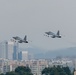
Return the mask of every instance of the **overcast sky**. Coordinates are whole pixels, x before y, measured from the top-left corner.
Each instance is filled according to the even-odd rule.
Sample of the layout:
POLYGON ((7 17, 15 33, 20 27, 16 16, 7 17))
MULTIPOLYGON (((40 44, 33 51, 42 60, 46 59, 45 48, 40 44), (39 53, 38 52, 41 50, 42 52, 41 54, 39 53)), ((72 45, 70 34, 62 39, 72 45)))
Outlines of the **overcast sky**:
POLYGON ((0 0, 0 39, 1 41, 5 40, 9 40, 10 39, 14 36, 20 36, 22 38, 26 35, 27 35, 29 40, 30 40, 30 43, 27 45, 31 47, 31 46, 36 47, 47 50, 49 49, 50 50, 56 49, 69 47, 74 46, 76 46, 76 0, 0 0), (44 32, 48 31, 52 31, 56 33, 58 31, 56 30, 60 30, 60 32, 62 36, 62 38, 60 39, 52 39, 51 37, 49 38, 45 36, 44 37, 44 32))

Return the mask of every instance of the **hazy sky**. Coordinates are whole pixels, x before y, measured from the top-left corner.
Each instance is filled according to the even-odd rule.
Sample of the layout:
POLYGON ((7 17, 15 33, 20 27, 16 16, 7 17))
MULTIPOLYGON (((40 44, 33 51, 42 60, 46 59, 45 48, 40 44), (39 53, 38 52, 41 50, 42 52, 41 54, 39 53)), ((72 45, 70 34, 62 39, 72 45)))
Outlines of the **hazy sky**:
POLYGON ((0 39, 1 41, 5 40, 9 40, 10 39, 14 36, 19 36, 23 38, 26 34, 27 35, 29 40, 31 41, 33 42, 31 42, 27 45, 31 47, 33 46, 43 49, 50 50, 54 49, 63 48, 74 46, 76 46, 76 0, 0 0, 0 39), (51 37, 49 38, 45 36, 44 37, 44 32, 48 31, 52 31, 56 33, 58 29, 59 30, 60 30, 61 35, 62 33, 62 38, 60 39, 52 39, 51 37))

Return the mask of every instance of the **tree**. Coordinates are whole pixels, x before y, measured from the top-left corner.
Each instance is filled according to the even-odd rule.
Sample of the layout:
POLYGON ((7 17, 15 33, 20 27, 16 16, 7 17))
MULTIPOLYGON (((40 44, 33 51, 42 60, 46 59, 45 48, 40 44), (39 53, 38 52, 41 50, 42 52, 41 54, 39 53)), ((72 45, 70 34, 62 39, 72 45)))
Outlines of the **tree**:
POLYGON ((2 72, 0 75, 4 75, 2 72))
POLYGON ((50 67, 43 69, 42 74, 43 75, 43 74, 48 75, 72 75, 71 71, 70 71, 69 67, 64 67, 58 66, 54 66, 52 67, 48 68, 50 67))
POLYGON ((11 71, 13 72, 7 72, 6 75, 20 75, 18 73, 11 71))
POLYGON ((20 75, 34 75, 31 73, 31 69, 28 67, 22 66, 18 66, 15 70, 15 72, 19 74, 20 75))
POLYGON ((63 68, 67 75, 71 75, 71 72, 68 66, 67 67, 63 67, 63 68))

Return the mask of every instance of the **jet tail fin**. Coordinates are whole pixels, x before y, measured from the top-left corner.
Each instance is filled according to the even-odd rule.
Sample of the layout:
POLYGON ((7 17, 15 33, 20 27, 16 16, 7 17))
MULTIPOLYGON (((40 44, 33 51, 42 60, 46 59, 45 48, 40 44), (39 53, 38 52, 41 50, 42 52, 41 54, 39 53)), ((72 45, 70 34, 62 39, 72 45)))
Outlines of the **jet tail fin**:
POLYGON ((24 40, 28 39, 27 38, 27 36, 25 34, 24 40))
POLYGON ((59 36, 60 35, 60 31, 58 29, 57 35, 59 36))

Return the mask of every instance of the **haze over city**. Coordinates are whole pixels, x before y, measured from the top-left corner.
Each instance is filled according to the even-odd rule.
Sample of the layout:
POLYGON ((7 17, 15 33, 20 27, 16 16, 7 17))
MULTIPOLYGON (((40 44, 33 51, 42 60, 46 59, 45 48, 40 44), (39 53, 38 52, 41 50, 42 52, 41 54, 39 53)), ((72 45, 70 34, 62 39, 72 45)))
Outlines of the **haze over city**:
POLYGON ((20 46, 25 48, 28 47, 34 47, 39 48, 46 51, 49 50, 53 50, 65 48, 71 47, 75 47, 76 45, 76 34, 75 36, 76 28, 76 20, 75 22, 76 16, 76 3, 75 5, 76 1, 74 0, 0 0, 0 41, 7 40, 13 39, 11 38, 14 36, 19 36, 23 39, 26 34, 29 41, 29 43, 27 44, 20 44, 20 46), (62 37, 61 39, 55 38, 57 39, 52 39, 54 38, 44 36, 45 32, 47 31, 51 31, 55 33, 56 33, 59 29, 60 31, 60 35, 61 33, 62 37))
POLYGON ((76 75, 76 32, 76 0, 0 0, 0 75, 76 75))

